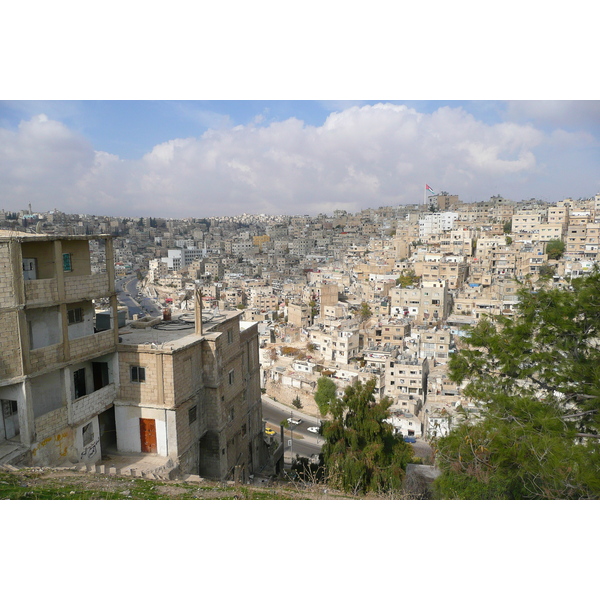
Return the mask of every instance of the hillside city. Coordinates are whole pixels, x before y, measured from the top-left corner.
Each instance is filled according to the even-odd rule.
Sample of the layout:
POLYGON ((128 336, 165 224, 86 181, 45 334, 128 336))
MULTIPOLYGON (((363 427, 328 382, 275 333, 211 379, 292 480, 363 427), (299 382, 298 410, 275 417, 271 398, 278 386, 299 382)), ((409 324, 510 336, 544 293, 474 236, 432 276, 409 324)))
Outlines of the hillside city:
MULTIPOLYGON (((41 430, 34 434, 39 417, 64 412, 65 423, 78 425, 95 418, 93 427, 72 434, 79 460, 91 462, 91 448, 111 423, 126 437, 132 426, 125 418, 126 410, 143 422, 155 399, 140 402, 139 392, 125 380, 149 382, 156 355, 166 364, 169 353, 187 352, 197 341, 148 327, 163 323, 190 332, 189 314, 196 315, 196 334, 202 334, 202 381, 194 385, 206 396, 221 388, 221 377, 229 376, 229 386, 244 385, 225 400, 228 408, 218 417, 237 424, 223 445, 224 424, 211 425, 210 403, 196 411, 189 389, 179 401, 174 383, 173 414, 185 404, 186 424, 205 419, 205 428, 190 435, 202 440, 199 449, 182 452, 185 436, 177 424, 178 463, 184 473, 205 473, 219 478, 247 477, 268 461, 270 440, 263 426, 280 426, 263 418, 260 407, 261 394, 302 415, 322 418, 314 398, 318 379, 326 375, 335 383, 340 398, 348 385, 375 379, 375 397, 391 399, 390 417, 395 433, 416 444, 427 462, 429 441, 448 433, 478 409, 448 377, 448 358, 460 348, 465 329, 488 315, 514 315, 520 286, 568 287, 574 279, 592 271, 600 256, 600 196, 547 203, 541 200, 513 201, 497 195, 484 202, 462 203, 458 196, 443 192, 429 195, 426 203, 367 209, 353 215, 339 209, 332 215, 242 215, 230 217, 172 219, 161 217, 131 218, 35 211, 33 206, 19 211, 0 210, 2 239, 19 238, 22 248, 30 247, 41 279, 44 253, 78 258, 77 236, 89 243, 89 274, 109 276, 104 290, 69 295, 65 272, 65 297, 58 291, 54 300, 41 299, 25 279, 26 309, 29 296, 30 348, 35 353, 36 335, 46 349, 62 345, 47 331, 52 305, 68 316, 70 343, 52 358, 60 376, 31 357, 22 359, 22 371, 2 367, 4 439, 29 446, 45 437, 41 430), (94 314, 94 334, 101 330, 101 315, 114 309, 119 327, 107 326, 106 341, 88 355, 75 356, 75 340, 84 334, 71 335, 71 325, 83 322, 89 308, 94 314), (57 399, 8 425, 32 389, 49 390, 67 370, 74 386, 69 401, 57 399), (98 395, 101 405, 75 419, 79 397, 98 395), (117 284, 135 280, 137 288, 125 306, 117 284), (224 334, 242 354, 229 357, 220 345, 224 334), (118 369, 122 388, 107 396, 107 389, 118 369), (244 377, 235 382, 236 369, 222 366, 239 360, 244 377), (247 403, 245 420, 238 423, 240 398, 247 403), (213 457, 203 467, 202 448, 213 457), (252 364, 256 340, 259 364, 252 364), (219 466, 219 448, 228 459, 219 466), (250 392, 259 398, 257 406, 248 397, 250 392), (64 254, 69 242, 76 250, 64 254)), ((74 451, 56 443, 56 453, 36 446, 37 464, 56 464, 74 451)), ((150 390, 167 407, 169 377, 150 390)), ((194 379, 193 359, 181 359, 188 380, 194 379)), ((46 441, 61 429, 47 421, 46 441)), ((140 451, 139 438, 124 449, 140 451)), ((165 445, 172 435, 165 424, 165 445)), ((220 392, 213 393, 216 408, 220 392)))

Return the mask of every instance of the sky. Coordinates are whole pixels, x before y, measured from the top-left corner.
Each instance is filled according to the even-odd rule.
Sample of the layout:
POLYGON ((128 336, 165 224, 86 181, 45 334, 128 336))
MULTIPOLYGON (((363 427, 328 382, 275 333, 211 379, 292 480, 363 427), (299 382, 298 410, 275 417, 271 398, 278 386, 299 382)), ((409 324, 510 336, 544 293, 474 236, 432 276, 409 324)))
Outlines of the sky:
POLYGON ((579 18, 580 0, 574 0, 572 13, 550 9, 542 15, 510 0, 493 17, 502 34, 462 23, 460 8, 477 6, 469 1, 439 5, 433 18, 431 6, 409 9, 393 20, 383 10, 389 5, 375 0, 367 12, 360 3, 347 2, 343 12, 327 4, 306 1, 299 12, 269 0, 255 4, 231 2, 208 8, 201 14, 183 13, 186 3, 174 1, 171 12, 149 1, 144 12, 107 0, 104 10, 86 14, 79 3, 67 2, 10 8, 4 23, 23 23, 23 29, 4 25, 0 49, 8 57, 0 86, 0 209, 46 211, 122 216, 187 217, 233 216, 237 214, 318 214, 423 202, 425 187, 458 195, 463 202, 485 201, 496 194, 515 201, 536 198, 551 202, 567 198, 591 197, 600 191, 600 104, 587 63, 595 56, 593 23, 579 18), (548 43, 547 27, 561 28, 560 43, 548 43), (118 21, 110 9, 119 9, 118 21))
POLYGON ((496 194, 514 200, 537 198, 551 202, 570 197, 589 197, 600 192, 600 102, 594 101, 220 101, 92 101, 0 101, 0 208, 17 211, 31 204, 33 211, 59 210, 72 213, 184 218, 257 214, 331 214, 336 208, 354 212, 367 208, 423 202, 426 183, 435 191, 457 194, 463 202, 483 201, 496 194))

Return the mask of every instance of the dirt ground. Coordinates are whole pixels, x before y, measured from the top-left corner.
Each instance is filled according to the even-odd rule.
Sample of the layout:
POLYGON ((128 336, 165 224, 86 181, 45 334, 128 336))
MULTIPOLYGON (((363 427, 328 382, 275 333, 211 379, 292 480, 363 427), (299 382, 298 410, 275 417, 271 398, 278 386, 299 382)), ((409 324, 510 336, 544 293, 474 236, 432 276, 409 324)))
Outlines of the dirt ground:
POLYGON ((247 485, 204 480, 189 482, 179 480, 162 481, 48 468, 39 468, 9 469, 4 467, 0 469, 0 500, 113 500, 118 499, 141 500, 179 499, 184 500, 273 500, 277 499, 300 500, 357 499, 321 485, 307 485, 287 480, 264 479, 261 484, 247 485))

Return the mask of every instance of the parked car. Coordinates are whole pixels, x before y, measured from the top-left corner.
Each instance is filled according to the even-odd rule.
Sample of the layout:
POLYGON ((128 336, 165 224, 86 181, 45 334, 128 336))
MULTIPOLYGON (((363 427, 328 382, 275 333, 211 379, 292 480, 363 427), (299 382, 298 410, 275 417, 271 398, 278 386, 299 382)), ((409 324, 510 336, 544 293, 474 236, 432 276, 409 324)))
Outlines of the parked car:
POLYGON ((416 438, 411 436, 406 436, 405 438, 404 436, 404 441, 410 443, 416 443, 416 438))

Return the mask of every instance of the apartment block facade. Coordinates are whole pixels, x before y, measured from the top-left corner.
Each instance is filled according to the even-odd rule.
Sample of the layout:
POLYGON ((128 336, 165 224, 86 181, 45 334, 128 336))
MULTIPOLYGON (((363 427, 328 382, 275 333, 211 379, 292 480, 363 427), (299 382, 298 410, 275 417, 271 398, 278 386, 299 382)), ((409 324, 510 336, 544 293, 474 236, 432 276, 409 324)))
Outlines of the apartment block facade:
POLYGON ((0 238, 0 372, 0 444, 4 444, 4 458, 24 464, 40 465, 95 460, 99 457, 102 442, 109 443, 114 433, 114 416, 112 409, 118 387, 118 368, 116 347, 118 340, 117 301, 114 284, 112 241, 110 236, 80 236, 73 238, 6 232, 0 238), (89 247, 92 239, 102 243, 107 258, 105 272, 92 272, 89 247), (96 320, 96 308, 101 308, 111 316, 100 327, 96 320))

